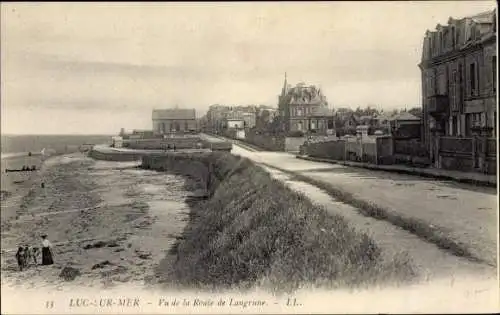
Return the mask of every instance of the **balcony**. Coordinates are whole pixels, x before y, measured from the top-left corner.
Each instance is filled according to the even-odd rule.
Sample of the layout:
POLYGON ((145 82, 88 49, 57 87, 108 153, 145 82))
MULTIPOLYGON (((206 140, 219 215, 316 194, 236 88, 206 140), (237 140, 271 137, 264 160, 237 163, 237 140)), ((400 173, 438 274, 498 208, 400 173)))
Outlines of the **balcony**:
POLYGON ((442 115, 447 113, 449 106, 449 97, 446 95, 440 95, 436 94, 429 97, 428 98, 427 109, 428 113, 434 116, 435 115, 442 115))

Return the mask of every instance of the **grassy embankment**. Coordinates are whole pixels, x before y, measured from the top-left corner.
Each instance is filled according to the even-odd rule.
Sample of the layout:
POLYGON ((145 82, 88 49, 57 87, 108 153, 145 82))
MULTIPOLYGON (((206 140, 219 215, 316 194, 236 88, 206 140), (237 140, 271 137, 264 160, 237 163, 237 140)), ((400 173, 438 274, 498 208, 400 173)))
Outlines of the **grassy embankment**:
POLYGON ((320 207, 314 205, 303 195, 293 191, 248 160, 225 153, 210 153, 166 158, 158 157, 149 157, 145 159, 144 167, 153 169, 179 172, 188 171, 190 177, 196 176, 207 184, 211 197, 192 205, 190 220, 182 237, 158 269, 158 274, 165 282, 188 288, 215 289, 249 289, 256 286, 278 291, 293 290, 306 286, 329 288, 380 285, 409 280, 414 276, 414 271, 409 261, 399 257, 383 260, 380 248, 365 234, 355 231, 341 216, 333 216, 320 207))

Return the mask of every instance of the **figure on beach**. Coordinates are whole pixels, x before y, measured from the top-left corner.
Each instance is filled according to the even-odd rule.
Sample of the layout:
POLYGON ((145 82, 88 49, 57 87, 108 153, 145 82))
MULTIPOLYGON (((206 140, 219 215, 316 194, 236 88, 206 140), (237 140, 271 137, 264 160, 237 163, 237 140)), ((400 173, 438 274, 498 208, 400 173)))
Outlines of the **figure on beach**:
POLYGON ((18 265, 20 271, 23 271, 25 264, 25 258, 24 251, 22 246, 19 246, 18 250, 16 254, 16 258, 18 265))
POLYGON ((32 256, 35 266, 36 265, 38 264, 37 257, 39 252, 39 248, 38 247, 34 247, 33 249, 32 256))
POLYGON ((43 241, 42 242, 42 265, 51 265, 55 262, 53 262, 52 251, 52 245, 48 239, 47 240, 47 235, 43 234, 42 237, 43 241))
POLYGON ((31 255, 31 251, 28 245, 25 245, 24 250, 24 257, 25 267, 27 268, 29 265, 31 261, 32 256, 31 255))

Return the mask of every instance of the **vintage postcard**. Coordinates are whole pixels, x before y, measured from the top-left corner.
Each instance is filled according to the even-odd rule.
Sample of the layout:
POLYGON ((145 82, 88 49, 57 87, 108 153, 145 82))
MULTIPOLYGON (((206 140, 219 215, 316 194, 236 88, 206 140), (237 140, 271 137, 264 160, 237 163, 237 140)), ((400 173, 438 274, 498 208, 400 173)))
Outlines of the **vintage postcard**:
POLYGON ((1 314, 143 314, 436 313, 492 313, 500 311, 498 272, 498 146, 497 7, 495 1, 243 2, 2 2, 1 7, 1 314))

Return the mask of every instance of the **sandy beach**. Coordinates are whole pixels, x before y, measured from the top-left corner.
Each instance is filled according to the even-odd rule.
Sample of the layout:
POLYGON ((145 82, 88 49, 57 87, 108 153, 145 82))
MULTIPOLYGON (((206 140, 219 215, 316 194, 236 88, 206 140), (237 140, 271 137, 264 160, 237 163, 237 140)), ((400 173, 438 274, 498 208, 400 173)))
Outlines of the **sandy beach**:
POLYGON ((2 177, 2 187, 12 193, 2 204, 2 265, 2 287, 37 288, 43 287, 60 290, 76 286, 83 287, 108 288, 125 283, 138 285, 153 284, 154 269, 183 230, 189 210, 185 202, 187 194, 184 177, 137 169, 138 162, 115 162, 95 161, 80 153, 49 158, 40 170, 29 175, 16 173, 18 183, 11 177, 2 177), (14 255, 18 245, 41 246, 40 236, 45 233, 54 246, 54 266, 37 266, 33 264, 25 271, 18 271, 14 255), (59 276, 64 267, 74 268, 78 276, 70 282, 59 276), (4 181, 10 181, 12 186, 3 186, 4 181), (40 182, 45 182, 45 188, 41 187, 40 182))

